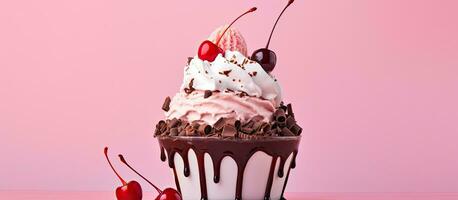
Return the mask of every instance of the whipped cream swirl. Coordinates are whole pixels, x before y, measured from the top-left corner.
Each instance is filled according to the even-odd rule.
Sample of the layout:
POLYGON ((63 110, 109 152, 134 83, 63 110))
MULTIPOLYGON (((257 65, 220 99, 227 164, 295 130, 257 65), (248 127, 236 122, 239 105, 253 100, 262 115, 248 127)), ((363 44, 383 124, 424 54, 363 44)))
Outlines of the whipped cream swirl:
POLYGON ((270 74, 265 71, 258 63, 247 58, 244 55, 237 51, 225 50, 225 56, 219 54, 213 62, 204 61, 195 56, 184 70, 184 79, 181 88, 182 91, 189 87, 191 80, 192 82, 192 88, 203 91, 207 90, 224 92, 231 91, 237 94, 243 93, 249 96, 260 98, 274 102, 274 106, 277 107, 281 101, 281 89, 276 79, 270 74))

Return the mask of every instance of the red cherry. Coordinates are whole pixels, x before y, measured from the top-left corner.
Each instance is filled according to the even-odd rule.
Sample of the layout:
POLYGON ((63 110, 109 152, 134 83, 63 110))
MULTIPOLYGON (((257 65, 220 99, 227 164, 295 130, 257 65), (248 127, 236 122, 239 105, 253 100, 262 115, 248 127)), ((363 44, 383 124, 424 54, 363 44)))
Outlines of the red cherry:
POLYGON ((229 25, 223 32, 218 39, 217 38, 216 44, 208 40, 206 40, 200 44, 198 51, 198 57, 202 60, 206 60, 212 62, 213 62, 218 55, 219 53, 223 54, 224 52, 218 45, 220 41, 220 40, 224 35, 226 31, 230 28, 233 23, 243 16, 251 12, 253 12, 258 8, 254 7, 252 8, 241 15, 234 20, 229 25))
POLYGON ((180 193, 175 190, 176 189, 171 188, 167 188, 164 190, 163 191, 161 190, 151 182, 133 168, 128 164, 123 155, 119 154, 119 157, 122 163, 123 163, 138 175, 146 181, 156 189, 159 194, 158 195, 155 199, 156 200, 182 200, 180 193))
POLYGON ((289 0, 287 4, 282 11, 276 20, 274 25, 272 29, 267 43, 265 48, 257 49, 259 50, 254 51, 251 57, 251 59, 257 62, 262 66, 265 71, 269 73, 270 72, 275 68, 276 62, 276 54, 272 51, 268 49, 273 33, 278 22, 280 18, 285 11, 294 1, 295 0, 289 0))
POLYGON ((116 191, 116 196, 118 200, 141 200, 142 198, 142 189, 139 183, 135 181, 130 181, 125 185, 117 188, 116 191))
POLYGON ((181 196, 175 189, 171 188, 167 188, 154 200, 182 200, 181 196))
POLYGON ((220 53, 223 54, 223 50, 215 44, 212 42, 208 40, 205 40, 199 47, 198 53, 198 57, 202 60, 206 60, 211 62, 215 60, 215 59, 220 53))
POLYGON ((123 185, 123 186, 118 187, 116 190, 116 196, 118 200, 141 200, 142 198, 142 189, 139 183, 135 181, 131 181, 127 183, 118 173, 114 168, 111 162, 108 157, 108 147, 104 147, 104 153, 107 160, 111 168, 119 179, 123 185))

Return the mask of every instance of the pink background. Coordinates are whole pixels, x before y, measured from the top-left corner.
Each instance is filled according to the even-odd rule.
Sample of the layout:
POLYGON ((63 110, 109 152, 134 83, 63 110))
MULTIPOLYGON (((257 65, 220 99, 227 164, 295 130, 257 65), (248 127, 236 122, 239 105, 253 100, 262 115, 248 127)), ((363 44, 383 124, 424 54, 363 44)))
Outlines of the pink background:
MULTIPOLYGON (((111 146, 111 154, 124 153, 137 168, 159 185, 172 185, 172 177, 167 166, 159 161, 159 149, 151 133, 152 125, 163 117, 160 107, 165 96, 174 94, 179 87, 186 58, 195 54, 198 46, 216 27, 226 23, 251 6, 256 5, 259 11, 235 24, 243 32, 251 51, 264 45, 273 22, 286 1, 212 1, 90 0, 78 1, 48 0, 34 1, 0 1, 0 152, 2 156, 0 171, 0 190, 111 190, 119 184, 105 162, 102 153, 104 145, 111 146)), ((274 73, 282 84, 286 101, 294 103, 296 115, 305 129, 297 168, 290 179, 288 190, 301 192, 458 192, 458 11, 458 2, 453 0, 384 0, 297 0, 281 21, 271 44, 279 59, 274 73)), ((139 179, 116 161, 115 165, 127 179, 139 179)))

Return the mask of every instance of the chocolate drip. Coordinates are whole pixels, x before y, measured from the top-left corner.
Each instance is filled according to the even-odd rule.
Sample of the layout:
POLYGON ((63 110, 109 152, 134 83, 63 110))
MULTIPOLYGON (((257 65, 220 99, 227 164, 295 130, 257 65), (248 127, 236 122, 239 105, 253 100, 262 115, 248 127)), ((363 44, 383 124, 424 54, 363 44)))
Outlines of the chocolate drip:
POLYGON ((160 157, 161 161, 164 161, 162 162, 166 161, 166 157, 165 152, 163 147, 161 147, 160 150, 160 157))
POLYGON ((175 183, 177 187, 178 192, 182 193, 181 192, 181 189, 179 183, 178 177, 176 171, 175 167, 174 169, 173 167, 173 171, 175 179, 175 183))
POLYGON ((205 173, 204 158, 204 153, 195 153, 198 155, 197 158, 198 164, 199 174, 201 193, 201 200, 206 200, 208 199, 207 192, 206 177, 205 173), (204 183, 206 184, 201 184, 204 183))
POLYGON ((214 161, 213 165, 214 171, 214 175, 213 179, 214 183, 219 183, 220 179, 220 172, 221 164, 223 157, 219 157, 214 159, 212 158, 213 162, 214 161))
POLYGON ((284 185, 282 191, 281 196, 281 200, 287 200, 283 197, 284 195, 284 194, 286 187, 289 177, 290 171, 291 169, 295 168, 296 164, 296 157, 298 152, 296 150, 293 155, 292 161, 291 162, 289 170, 288 168, 287 176, 286 176, 284 185))
MULTIPOLYGON (((261 151, 271 156, 272 160, 265 192, 265 199, 270 199, 270 191, 272 186, 275 167, 277 160, 280 160, 278 176, 283 177, 284 165, 289 155, 293 154, 293 162, 297 153, 300 136, 288 137, 272 137, 260 139, 252 139, 252 140, 236 138, 226 139, 202 137, 176 137, 162 136, 158 138, 161 148, 161 160, 166 155, 162 156, 163 148, 167 151, 169 166, 174 169, 176 183, 178 190, 180 188, 175 169, 174 158, 175 153, 181 154, 184 164, 184 174, 187 178, 190 174, 188 152, 192 148, 196 154, 198 163, 201 194, 201 199, 207 199, 207 186, 205 172, 204 157, 205 153, 209 154, 213 162, 214 176, 213 181, 218 184, 220 180, 220 171, 222 159, 228 155, 237 163, 237 178, 235 199, 242 199, 243 174, 245 170, 247 163, 254 153, 261 151)), ((288 178, 289 172, 289 168, 286 178, 288 178)))
POLYGON ((286 160, 287 159, 280 158, 280 162, 278 172, 278 177, 282 178, 284 175, 284 167, 286 160))
POLYGON ((270 168, 269 175, 265 192, 264 200, 270 200, 271 186, 272 188, 274 172, 275 168, 276 162, 278 158, 274 157, 273 156, 270 168))

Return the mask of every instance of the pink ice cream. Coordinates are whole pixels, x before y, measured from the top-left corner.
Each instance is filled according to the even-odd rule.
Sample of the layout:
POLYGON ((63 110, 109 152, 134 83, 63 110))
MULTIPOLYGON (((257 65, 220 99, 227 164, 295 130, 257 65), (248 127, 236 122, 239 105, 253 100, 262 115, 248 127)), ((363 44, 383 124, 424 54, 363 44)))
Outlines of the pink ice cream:
POLYGON ((166 114, 167 119, 171 119, 175 118, 180 119, 185 119, 188 121, 195 121, 212 125, 219 119, 222 117, 230 119, 234 119, 246 122, 254 118, 258 118, 260 121, 269 122, 275 109, 273 101, 265 100, 255 97, 246 96, 240 97, 231 93, 217 92, 219 93, 213 93, 210 97, 204 98, 204 91, 195 91, 194 93, 188 94, 182 92, 175 95, 170 105, 170 109, 166 114))
POLYGON ((220 27, 213 32, 208 39, 208 40, 214 42, 212 43, 216 43, 219 37, 220 38, 221 37, 220 41, 218 45, 221 48, 225 51, 228 50, 241 52, 244 56, 247 56, 247 46, 245 40, 241 34, 237 29, 230 27, 222 37, 221 35, 227 27, 229 25, 225 25, 220 27))

